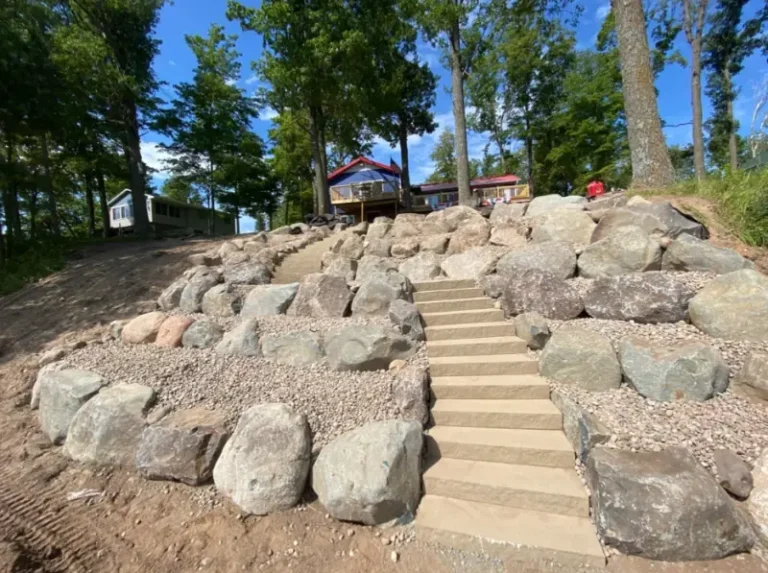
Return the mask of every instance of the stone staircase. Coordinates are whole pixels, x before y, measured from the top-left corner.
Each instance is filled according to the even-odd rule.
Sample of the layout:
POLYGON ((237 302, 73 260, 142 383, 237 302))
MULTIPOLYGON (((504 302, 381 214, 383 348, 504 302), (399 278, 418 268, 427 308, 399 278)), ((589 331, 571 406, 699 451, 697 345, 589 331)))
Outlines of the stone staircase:
POLYGON ((425 492, 416 517, 417 534, 423 539, 506 558, 532 560, 553 560, 563 564, 604 567, 605 558, 589 517, 589 497, 574 468, 574 453, 562 430, 562 415, 550 400, 548 383, 537 375, 539 363, 527 356, 525 342, 515 336, 514 324, 504 321, 504 316, 471 280, 446 280, 415 284, 415 301, 425 322, 431 377, 433 427, 427 431, 428 454, 424 482, 425 492))

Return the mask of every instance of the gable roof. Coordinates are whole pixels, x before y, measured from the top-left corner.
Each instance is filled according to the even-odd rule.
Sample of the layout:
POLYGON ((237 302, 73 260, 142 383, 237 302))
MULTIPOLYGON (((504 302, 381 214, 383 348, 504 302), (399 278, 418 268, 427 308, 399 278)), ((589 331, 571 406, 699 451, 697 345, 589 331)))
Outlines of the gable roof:
MULTIPOLYGON (((145 198, 148 198, 152 201, 157 201, 181 207, 207 211, 209 209, 204 205, 198 205, 176 200, 166 196, 162 195, 145 194, 145 198)), ((125 189, 109 200, 107 204, 111 207, 125 196, 131 193, 131 189, 125 189)), ((214 211, 219 214, 228 214, 227 212, 216 209, 214 211)))
MULTIPOLYGON (((513 185, 520 183, 520 178, 513 174, 506 174, 506 175, 487 177, 481 177, 470 180, 470 188, 480 188, 489 186, 506 185, 510 184, 513 185)), ((422 193, 431 193, 443 191, 450 191, 458 188, 458 183, 455 181, 447 181, 449 182, 429 183, 419 185, 422 193)))
POLYGON ((117 202, 121 199, 127 194, 131 194, 131 190, 126 188, 112 198, 108 200, 107 204, 110 206, 117 202))
POLYGON ((363 156, 360 156, 343 166, 335 170, 326 177, 329 181, 342 173, 357 165, 362 164, 369 165, 378 169, 381 169, 396 175, 400 175, 400 169, 392 166, 383 164, 363 156))

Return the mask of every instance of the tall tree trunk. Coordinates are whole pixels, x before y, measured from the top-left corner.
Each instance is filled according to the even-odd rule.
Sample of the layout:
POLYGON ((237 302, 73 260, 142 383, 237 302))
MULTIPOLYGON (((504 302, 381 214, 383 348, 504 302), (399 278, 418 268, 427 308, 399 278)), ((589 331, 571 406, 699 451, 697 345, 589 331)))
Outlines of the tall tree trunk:
POLYGON ((110 223, 108 201, 107 201, 105 181, 103 172, 99 166, 96 171, 96 176, 98 189, 102 227, 102 236, 106 239, 109 235, 110 223))
POLYGON ((129 172, 132 199, 133 203, 134 231, 139 237, 148 237, 150 230, 149 218, 147 211, 147 204, 143 165, 142 163, 138 119, 136 106, 134 100, 130 99, 125 102, 125 127, 123 149, 129 172))
POLYGON ((214 167, 211 159, 209 162, 209 179, 208 183, 209 189, 209 215, 208 228, 210 237, 215 235, 215 200, 214 196, 215 192, 214 185, 214 167))
POLYGON ((324 122, 322 111, 318 106, 310 106, 310 137, 311 141, 314 170, 314 183, 316 210, 316 214, 323 214, 330 213, 330 198, 327 177, 327 162, 325 145, 324 122))
POLYGON ((4 268, 6 264, 6 252, 5 239, 3 231, 4 224, 3 215, 3 210, 1 205, 0 208, 0 269, 4 268))
POLYGON ((464 82, 462 64, 460 54, 460 24, 457 19, 452 25, 450 32, 450 47, 453 111, 455 123, 455 148, 457 167, 457 177, 459 205, 473 206, 473 199, 470 187, 469 166, 464 95, 464 82))
POLYGON ((627 120, 628 136, 633 174, 632 187, 663 187, 674 183, 674 172, 662 131, 650 62, 650 54, 647 39, 642 0, 613 0, 613 12, 615 17, 618 40, 623 90, 627 120))
POLYGON ((724 89, 728 95, 727 104, 727 116, 729 131, 729 161, 731 171, 736 171, 738 168, 738 149, 733 107, 732 86, 731 76, 729 68, 730 61, 727 61, 725 67, 723 77, 725 84, 724 89))
POLYGON ((30 238, 34 240, 37 236, 37 230, 38 194, 37 190, 30 190, 28 205, 29 228, 30 238))
POLYGON ((401 156, 401 173, 400 175, 402 191, 402 197, 405 210, 410 211, 412 207, 412 200, 410 188, 409 158, 407 136, 408 138, 407 127, 405 122, 401 117, 399 129, 399 137, 401 156))
POLYGON ((92 179, 87 173, 84 177, 84 181, 86 193, 86 200, 88 216, 88 237, 95 237, 95 206, 93 188, 92 179))
POLYGON ((40 137, 40 143, 43 168, 43 181, 44 191, 46 195, 51 224, 52 229, 54 236, 60 236, 60 225, 57 207, 57 203, 54 191, 51 173, 49 152, 47 138, 47 134, 43 133, 40 137))
POLYGON ((234 190, 234 204, 235 212, 236 234, 239 235, 240 233, 240 212, 238 194, 238 187, 235 183, 234 190))
POLYGON ((15 244, 22 241, 23 237, 18 204, 18 191, 16 179, 15 150, 15 142, 13 136, 10 132, 6 132, 6 151, 7 189, 3 194, 3 198, 7 231, 7 254, 8 258, 12 258, 15 250, 15 244))
POLYGON ((701 38, 694 38, 692 44, 692 69, 691 80, 693 123, 693 137, 694 165, 695 175, 698 181, 703 180, 706 174, 705 167, 704 151, 703 130, 702 104, 701 75, 701 38))
POLYGON ((505 151, 502 139, 497 134, 496 141, 499 150, 499 154, 500 163, 502 170, 503 174, 507 174, 505 151))

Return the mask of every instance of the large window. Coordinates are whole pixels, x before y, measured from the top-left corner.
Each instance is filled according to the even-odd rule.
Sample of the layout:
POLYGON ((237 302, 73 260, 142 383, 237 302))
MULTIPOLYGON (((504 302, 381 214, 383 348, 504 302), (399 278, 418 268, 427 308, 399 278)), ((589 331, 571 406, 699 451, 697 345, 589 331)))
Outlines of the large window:
POLYGON ((155 202, 155 213, 159 215, 166 216, 168 216, 168 205, 164 203, 155 202))
POLYGON ((169 205, 168 208, 168 215, 173 218, 181 218, 181 211, 180 207, 169 205))
POLYGON ((120 209, 119 207, 115 207, 111 209, 112 215, 112 220, 115 221, 120 219, 120 209))

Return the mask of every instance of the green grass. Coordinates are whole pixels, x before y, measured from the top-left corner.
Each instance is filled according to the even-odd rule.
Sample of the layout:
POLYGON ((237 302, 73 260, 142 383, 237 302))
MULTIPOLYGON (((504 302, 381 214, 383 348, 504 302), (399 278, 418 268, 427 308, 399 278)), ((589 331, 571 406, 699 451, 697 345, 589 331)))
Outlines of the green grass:
POLYGON ((693 180, 682 182, 668 189, 660 190, 659 193, 666 194, 704 197, 713 201, 718 215, 724 224, 745 243, 753 246, 768 247, 768 170, 764 169, 757 171, 738 171, 719 178, 711 177, 700 183, 693 180))

